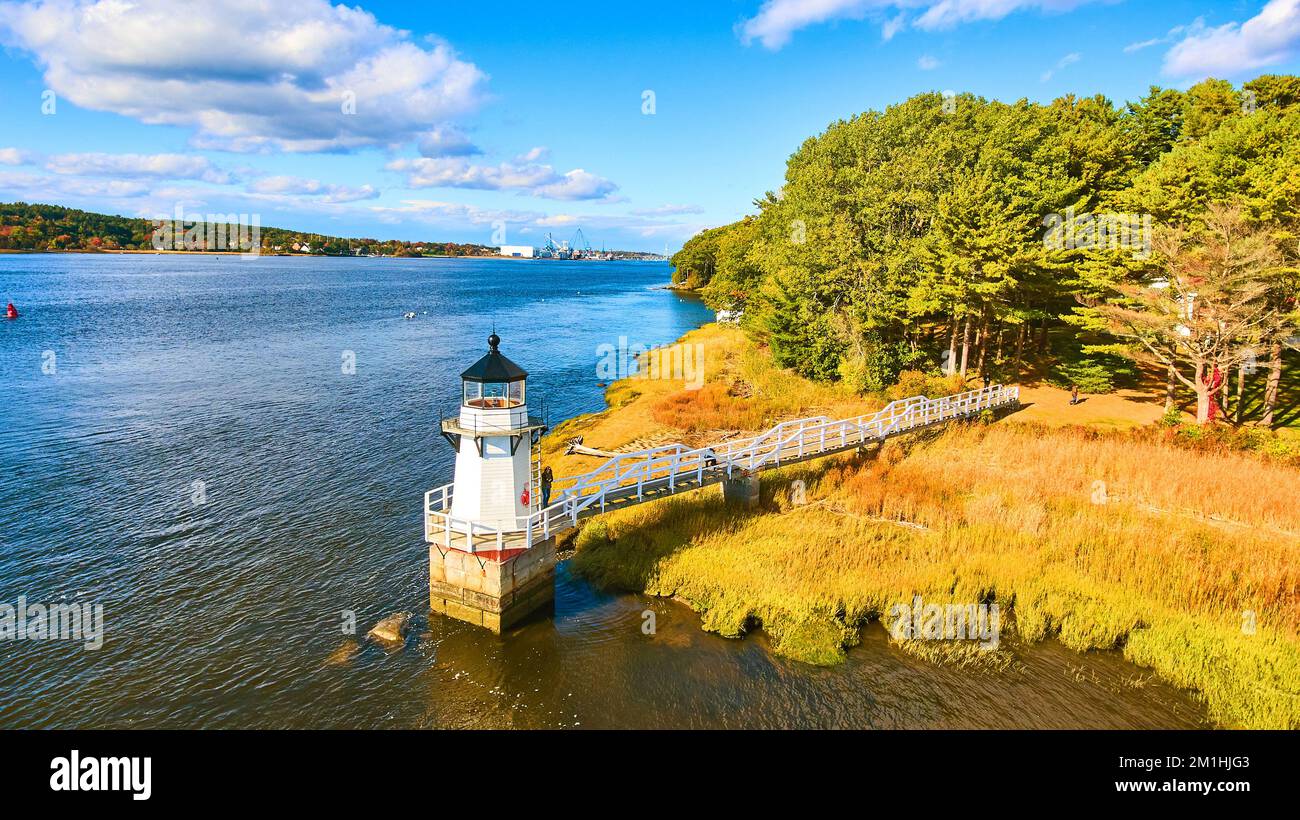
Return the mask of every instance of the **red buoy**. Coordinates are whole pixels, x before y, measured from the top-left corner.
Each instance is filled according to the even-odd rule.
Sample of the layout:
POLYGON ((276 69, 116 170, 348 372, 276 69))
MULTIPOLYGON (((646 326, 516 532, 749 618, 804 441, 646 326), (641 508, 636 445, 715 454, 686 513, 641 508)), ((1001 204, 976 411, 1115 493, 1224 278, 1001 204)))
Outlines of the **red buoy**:
POLYGON ((16 308, 12 302, 9 302, 7 306, 6 313, 6 319, 15 319, 19 317, 19 314, 16 308))

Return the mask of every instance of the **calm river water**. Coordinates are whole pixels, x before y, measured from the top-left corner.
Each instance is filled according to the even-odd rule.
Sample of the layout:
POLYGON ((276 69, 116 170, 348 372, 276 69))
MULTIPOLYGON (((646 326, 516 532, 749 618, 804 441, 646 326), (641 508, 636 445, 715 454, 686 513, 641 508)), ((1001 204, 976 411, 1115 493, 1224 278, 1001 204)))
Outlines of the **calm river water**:
POLYGON ((603 407, 594 366, 601 343, 667 343, 711 317, 703 305, 659 288, 670 272, 665 264, 426 260, 0 254, 0 300, 13 300, 25 315, 0 326, 0 604, 90 602, 104 605, 106 638, 97 652, 68 641, 0 640, 0 727, 664 727, 1195 726, 1204 721, 1201 707, 1113 654, 1078 655, 1050 644, 1022 650, 1008 672, 972 673, 938 667, 898 653, 875 627, 840 669, 814 669, 771 656, 761 635, 734 642, 701 632, 694 613, 672 602, 596 591, 560 566, 554 612, 501 637, 427 614, 427 570, 419 510, 423 491, 450 480, 453 452, 435 431, 440 410, 455 407, 459 372, 480 355, 494 321, 505 353, 531 371, 530 396, 545 395, 551 422, 603 407), (355 611, 360 633, 394 610, 417 612, 416 631, 401 652, 366 646, 345 660, 342 611, 355 611), (645 609, 658 611, 656 636, 640 632, 645 609))

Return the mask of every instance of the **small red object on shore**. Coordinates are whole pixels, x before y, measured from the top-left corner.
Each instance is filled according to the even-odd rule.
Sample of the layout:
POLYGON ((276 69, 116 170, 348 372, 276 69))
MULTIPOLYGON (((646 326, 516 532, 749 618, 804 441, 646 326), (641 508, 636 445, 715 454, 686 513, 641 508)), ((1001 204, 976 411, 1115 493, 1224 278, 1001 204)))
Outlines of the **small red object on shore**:
POLYGON ((19 314, 16 308, 12 302, 9 302, 7 306, 6 313, 6 319, 15 319, 19 317, 19 314))

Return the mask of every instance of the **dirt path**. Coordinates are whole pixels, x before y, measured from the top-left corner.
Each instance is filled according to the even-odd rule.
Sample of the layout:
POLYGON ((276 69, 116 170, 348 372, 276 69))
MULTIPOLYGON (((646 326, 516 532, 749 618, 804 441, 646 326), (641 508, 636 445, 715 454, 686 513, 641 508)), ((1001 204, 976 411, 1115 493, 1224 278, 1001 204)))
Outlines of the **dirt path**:
POLYGON ((1041 384, 1036 386, 1022 386, 1020 396, 1023 409, 1007 417, 1007 422, 1035 422, 1053 426, 1082 425, 1111 429, 1127 429, 1157 422, 1163 414, 1163 403, 1149 391, 1123 390, 1103 395, 1081 395, 1081 404, 1069 405, 1070 395, 1068 391, 1041 384))

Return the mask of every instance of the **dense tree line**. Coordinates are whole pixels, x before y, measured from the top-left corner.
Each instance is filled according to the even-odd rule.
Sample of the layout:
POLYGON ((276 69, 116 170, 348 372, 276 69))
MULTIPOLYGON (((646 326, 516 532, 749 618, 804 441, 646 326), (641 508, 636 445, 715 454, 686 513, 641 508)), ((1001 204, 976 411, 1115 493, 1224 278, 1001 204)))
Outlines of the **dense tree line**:
POLYGON ((1267 356, 1270 377, 1265 420, 1270 421, 1286 342, 1296 331, 1297 212, 1300 197, 1300 77, 1267 75, 1237 87, 1210 79, 1183 91, 1153 87, 1145 98, 1120 107, 1103 97, 1064 97, 1045 105, 1024 100, 1009 104, 967 95, 921 94, 895 106, 834 123, 790 156, 782 190, 756 201, 757 214, 695 236, 673 258, 675 283, 700 289, 710 306, 744 310, 744 324, 767 340, 777 361, 815 379, 846 379, 861 389, 881 389, 909 367, 1016 378, 1026 360, 1044 352, 1061 327, 1074 326, 1095 362, 1114 363, 1118 355, 1167 371, 1170 397, 1180 382, 1197 392, 1199 420, 1207 420, 1229 391, 1230 370, 1242 374, 1267 356))
MULTIPOLYGON (((0 250, 151 250, 158 221, 101 214, 57 206, 20 203, 0 203, 0 250)), ((478 256, 496 254, 496 249, 488 246, 447 242, 431 243, 339 237, 260 226, 260 251, 267 253, 307 253, 321 255, 351 255, 355 254, 393 256, 478 256)), ((207 236, 206 223, 199 223, 201 235, 207 236)), ((202 241, 196 250, 208 250, 202 241)), ((214 246, 213 250, 231 248, 214 246)))

